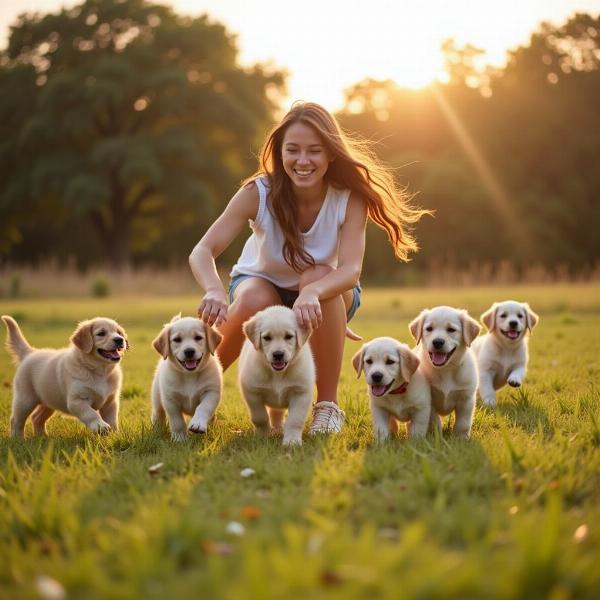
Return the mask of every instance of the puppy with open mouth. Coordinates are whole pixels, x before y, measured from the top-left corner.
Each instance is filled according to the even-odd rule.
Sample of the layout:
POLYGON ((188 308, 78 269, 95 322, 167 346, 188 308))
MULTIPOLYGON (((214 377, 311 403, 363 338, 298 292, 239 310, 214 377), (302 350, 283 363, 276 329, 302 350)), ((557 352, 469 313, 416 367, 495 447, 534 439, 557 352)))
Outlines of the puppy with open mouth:
POLYGON ((537 324, 539 319, 538 315, 533 312, 527 303, 522 303, 514 301, 505 301, 498 303, 494 303, 486 312, 481 315, 481 320, 488 329, 488 333, 477 338, 473 344, 473 350, 477 358, 479 374, 479 394, 485 406, 496 406, 496 390, 501 388, 507 383, 514 388, 522 385, 526 374, 528 361, 528 335, 537 324))
POLYGON ((283 431, 283 445, 302 444, 302 432, 310 410, 316 377, 313 357, 307 342, 311 331, 299 326, 294 311, 284 306, 272 306, 257 313, 242 326, 246 337, 239 357, 239 382, 242 395, 247 404, 251 419, 257 431, 264 433, 283 431), (283 424, 286 408, 288 416, 283 424))
POLYGON ((100 433, 118 429, 118 414, 122 376, 120 362, 124 352, 129 346, 125 331, 115 320, 100 317, 80 322, 70 339, 71 347, 61 349, 38 349, 31 347, 23 335, 16 321, 11 316, 2 316, 8 331, 7 347, 14 357, 18 365, 13 384, 14 391, 10 429, 12 437, 23 437, 26 420, 31 415, 35 435, 46 435, 46 421, 57 411, 76 417, 92 431, 100 433))
POLYGON ((390 337, 378 337, 365 344, 353 357, 352 364, 359 378, 363 369, 368 386, 375 438, 379 440, 387 439, 391 431, 397 432, 397 421, 407 422, 408 439, 426 436, 429 424, 431 407, 431 398, 430 387, 425 376, 419 370, 420 358, 407 346, 390 337))
POLYGON ((221 399, 222 391, 222 371, 220 363, 214 354, 221 340, 221 334, 205 324, 198 318, 176 315, 166 324, 153 342, 153 346, 161 356, 156 369, 152 386, 152 424, 163 424, 168 417, 172 440, 178 442, 186 440, 186 425, 183 414, 191 416, 187 428, 192 433, 205 433, 221 399))
POLYGON ((441 417, 455 412, 455 419, 453 433, 460 437, 469 438, 471 430, 475 406, 475 396, 477 385, 477 368, 475 358, 470 346, 481 330, 480 326, 466 311, 446 306, 441 306, 431 309, 425 309, 410 323, 409 328, 417 343, 417 352, 421 360, 421 368, 431 387, 432 408, 431 415, 431 426, 441 431, 441 417))

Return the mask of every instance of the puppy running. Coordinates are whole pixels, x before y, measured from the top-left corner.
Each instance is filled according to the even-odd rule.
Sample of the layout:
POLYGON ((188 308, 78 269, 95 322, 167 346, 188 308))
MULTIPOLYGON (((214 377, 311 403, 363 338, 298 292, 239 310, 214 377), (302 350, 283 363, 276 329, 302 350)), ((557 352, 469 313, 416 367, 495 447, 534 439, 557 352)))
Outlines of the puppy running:
POLYGON ((152 386, 152 424, 163 424, 168 416, 172 440, 177 442, 186 440, 186 426, 183 414, 192 415, 187 428, 191 433, 205 433, 220 401, 222 393, 222 368, 214 353, 222 338, 221 334, 204 324, 200 319, 175 315, 153 342, 153 346, 162 357, 159 361, 155 373, 152 386))
POLYGON ((122 372, 119 364, 124 351, 129 347, 124 329, 112 319, 96 318, 81 322, 70 339, 72 346, 62 349, 35 349, 29 345, 15 320, 9 316, 1 316, 8 329, 7 347, 18 365, 13 384, 13 398, 10 431, 12 437, 23 437, 26 420, 33 412, 32 421, 35 435, 46 435, 45 421, 57 410, 76 417, 91 430, 99 433, 118 429, 118 415, 122 372))
POLYGON ((514 301, 507 301, 499 303, 494 303, 491 308, 481 315, 481 319, 490 332, 476 339, 473 344, 473 350, 477 358, 479 373, 479 394, 485 406, 496 406, 496 395, 495 391, 501 388, 507 383, 513 387, 519 387, 525 378, 528 360, 528 335, 538 322, 538 315, 532 311, 527 303, 521 303, 514 301))
POLYGON ((246 338, 242 348, 239 361, 239 381, 242 394, 248 406, 252 421, 258 432, 281 431, 285 408, 289 413, 283 427, 283 445, 302 444, 302 432, 311 406, 315 377, 314 361, 309 347, 306 343, 310 334, 309 330, 300 327, 292 310, 283 306, 273 306, 257 313, 242 326, 246 338))
POLYGON ((418 369, 420 361, 416 354, 407 346, 390 337, 379 337, 363 345, 353 358, 352 363, 359 377, 363 368, 369 389, 370 404, 373 420, 374 433, 378 440, 384 440, 390 435, 390 429, 397 431, 397 420, 408 423, 407 430, 409 438, 424 437, 428 430, 431 408, 431 397, 430 388, 426 378, 418 369))
POLYGON ((466 311, 444 306, 423 310, 418 317, 411 322, 409 328, 418 345, 422 370, 430 384, 432 401, 431 425, 441 431, 441 417, 455 411, 454 435, 466 438, 470 436, 475 406, 475 395, 477 384, 477 370, 475 358, 470 346, 481 330, 480 326, 466 311))

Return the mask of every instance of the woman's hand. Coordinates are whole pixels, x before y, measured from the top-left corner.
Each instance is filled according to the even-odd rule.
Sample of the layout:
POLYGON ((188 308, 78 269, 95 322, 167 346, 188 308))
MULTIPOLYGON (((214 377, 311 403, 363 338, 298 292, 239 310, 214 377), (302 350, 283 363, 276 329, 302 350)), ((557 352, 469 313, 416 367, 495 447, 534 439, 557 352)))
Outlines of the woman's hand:
POLYGON ((321 324, 323 319, 318 295, 305 287, 300 293, 293 306, 293 310, 300 326, 309 329, 317 329, 321 324))
POLYGON ((200 305, 198 308, 198 317, 205 323, 210 326, 214 325, 219 326, 227 320, 227 313, 228 307, 227 296, 224 291, 208 291, 204 296, 200 305))

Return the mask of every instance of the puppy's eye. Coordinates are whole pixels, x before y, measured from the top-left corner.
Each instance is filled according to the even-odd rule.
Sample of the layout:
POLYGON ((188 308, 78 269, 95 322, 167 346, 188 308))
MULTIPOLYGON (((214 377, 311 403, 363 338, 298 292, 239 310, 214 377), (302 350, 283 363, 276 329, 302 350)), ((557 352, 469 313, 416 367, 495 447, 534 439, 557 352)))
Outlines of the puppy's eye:
POLYGON ((264 335, 266 336, 263 336, 263 340, 268 342, 272 340, 272 336, 268 335, 264 335))
POLYGON ((181 337, 178 336, 174 338, 173 339, 172 341, 176 343, 180 343, 182 341, 181 337))
POLYGON ((523 319, 523 315, 519 313, 517 316, 519 319, 523 319))
POLYGON ((395 364, 395 361, 391 359, 386 359, 385 363, 386 365, 390 365, 395 364))
POLYGON ((194 340, 198 342, 202 340, 203 339, 202 336, 198 335, 197 334, 194 338, 194 340))
POLYGON ((290 334, 286 334, 284 337, 285 340, 288 341, 294 338, 294 335, 290 334))
POLYGON ((433 327, 431 326, 427 326, 425 329, 425 331, 429 332, 433 331, 433 327))
POLYGON ((366 358, 365 363, 369 365, 373 364, 373 360, 371 359, 367 359, 366 358))
POLYGON ((102 330, 101 330, 96 333, 96 335, 99 337, 105 337, 106 335, 106 331, 102 330))
POLYGON ((456 328, 452 327, 448 327, 447 330, 448 333, 455 333, 457 331, 456 328))
POLYGON ((503 319, 507 317, 507 313, 503 313, 500 315, 501 316, 499 317, 503 319))

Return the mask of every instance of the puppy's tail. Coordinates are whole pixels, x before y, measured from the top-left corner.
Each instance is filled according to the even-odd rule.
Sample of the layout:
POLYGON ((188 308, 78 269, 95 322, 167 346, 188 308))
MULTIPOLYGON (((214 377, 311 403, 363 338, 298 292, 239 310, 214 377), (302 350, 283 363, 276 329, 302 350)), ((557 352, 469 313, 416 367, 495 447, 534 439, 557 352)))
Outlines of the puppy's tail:
POLYGON ((13 356, 17 363, 21 362, 25 357, 31 353, 33 349, 29 344, 22 333, 16 321, 11 317, 3 314, 2 319, 6 325, 8 333, 6 341, 6 348, 13 356))

